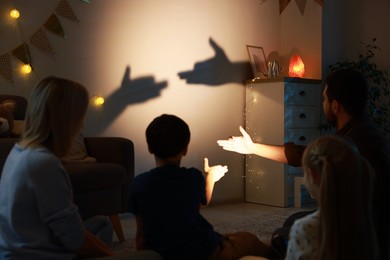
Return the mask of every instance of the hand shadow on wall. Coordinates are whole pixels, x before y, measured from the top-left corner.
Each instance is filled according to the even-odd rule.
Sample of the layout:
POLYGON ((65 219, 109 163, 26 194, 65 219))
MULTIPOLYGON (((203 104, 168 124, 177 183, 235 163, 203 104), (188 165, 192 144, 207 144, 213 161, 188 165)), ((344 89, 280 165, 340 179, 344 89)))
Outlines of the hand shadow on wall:
POLYGON ((88 133, 91 135, 98 135, 104 132, 121 113, 125 110, 128 105, 140 103, 144 102, 150 99, 158 97, 163 89, 167 87, 167 81, 155 82, 154 77, 150 76, 146 77, 142 77, 135 79, 130 79, 130 67, 127 66, 121 84, 121 86, 108 97, 106 98, 102 108, 98 108, 92 107, 90 112, 94 114, 90 116, 96 119, 91 121, 99 120, 93 125, 93 122, 85 121, 86 129, 91 129, 93 133, 88 133), (96 128, 96 123, 100 126, 96 128))
POLYGON ((210 37, 209 42, 211 46, 215 52, 215 56, 209 59, 195 63, 193 70, 180 72, 178 74, 180 78, 185 80, 189 84, 201 84, 213 86, 216 86, 228 83, 237 83, 244 84, 245 81, 252 78, 252 74, 250 65, 249 61, 247 62, 231 62, 226 55, 224 50, 210 37))

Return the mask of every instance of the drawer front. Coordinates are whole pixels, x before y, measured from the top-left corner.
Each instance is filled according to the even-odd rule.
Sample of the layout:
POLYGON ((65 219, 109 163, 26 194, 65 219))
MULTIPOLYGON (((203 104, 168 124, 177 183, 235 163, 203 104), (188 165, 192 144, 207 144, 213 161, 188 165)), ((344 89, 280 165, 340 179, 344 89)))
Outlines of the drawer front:
POLYGON ((285 128, 317 128, 320 124, 320 115, 319 111, 320 111, 318 106, 286 106, 285 109, 285 128))
POLYGON ((320 130, 314 128, 310 129, 288 128, 285 130, 285 134, 284 141, 287 142, 293 142, 298 145, 306 145, 313 141, 314 140, 319 136, 320 136, 320 130))
POLYGON ((322 97, 321 96, 321 90, 320 86, 316 84, 299 83, 286 82, 285 86, 284 105, 317 105, 321 104, 322 97))
POLYGON ((285 170, 287 174, 287 176, 294 176, 292 177, 299 176, 303 176, 303 171, 302 167, 298 167, 287 165, 285 165, 285 170))

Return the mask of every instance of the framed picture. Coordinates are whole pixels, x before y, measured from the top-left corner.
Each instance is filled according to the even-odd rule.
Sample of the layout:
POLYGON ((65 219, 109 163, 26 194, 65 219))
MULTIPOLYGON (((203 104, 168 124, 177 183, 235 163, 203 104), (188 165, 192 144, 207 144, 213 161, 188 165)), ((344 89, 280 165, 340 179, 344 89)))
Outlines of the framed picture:
POLYGON ((253 75, 254 78, 264 78, 268 73, 268 68, 264 51, 265 50, 261 47, 254 46, 250 45, 246 45, 253 75))

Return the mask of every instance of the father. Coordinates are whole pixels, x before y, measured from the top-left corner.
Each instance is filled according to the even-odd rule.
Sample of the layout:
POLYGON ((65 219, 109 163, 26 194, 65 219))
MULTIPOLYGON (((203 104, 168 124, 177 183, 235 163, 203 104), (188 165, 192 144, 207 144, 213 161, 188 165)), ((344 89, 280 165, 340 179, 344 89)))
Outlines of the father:
MULTIPOLYGON (((331 72, 327 77, 325 81, 326 85, 323 94, 323 108, 327 121, 336 128, 336 135, 352 140, 357 146, 360 152, 371 164, 375 171, 376 176, 374 188, 373 201, 373 215, 376 228, 377 236, 380 252, 380 259, 389 259, 390 225, 390 145, 388 140, 382 136, 380 132, 369 120, 365 115, 366 108, 368 97, 368 84, 364 76, 358 71, 347 69, 342 69, 331 72)), ((241 136, 232 137, 227 140, 217 140, 218 144, 225 150, 245 154, 255 154, 262 157, 288 164, 294 166, 300 166, 303 152, 306 147, 289 143, 282 145, 271 145, 258 143, 254 143, 248 133, 240 126, 241 136)))

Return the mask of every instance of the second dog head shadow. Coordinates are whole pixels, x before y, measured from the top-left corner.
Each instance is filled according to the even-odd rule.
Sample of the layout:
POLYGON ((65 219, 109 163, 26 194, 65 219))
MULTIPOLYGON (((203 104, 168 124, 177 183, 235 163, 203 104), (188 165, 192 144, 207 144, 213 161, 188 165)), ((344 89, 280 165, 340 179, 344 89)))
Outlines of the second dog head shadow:
POLYGON ((216 86, 228 83, 237 83, 244 84, 245 81, 252 78, 252 74, 250 65, 249 61, 245 62, 231 62, 228 58, 223 49, 210 37, 209 42, 215 53, 214 57, 206 60, 195 63, 193 70, 180 72, 177 74, 180 78, 185 80, 189 84, 201 84, 213 86, 216 86))
POLYGON ((122 79, 121 86, 109 96, 110 97, 105 98, 105 102, 103 106, 103 117, 100 117, 101 123, 100 121, 101 128, 99 132, 104 132, 112 123, 129 105, 134 104, 141 103, 146 101, 157 97, 161 95, 162 90, 167 87, 167 81, 156 82, 153 76, 142 77, 134 79, 131 79, 130 74, 130 67, 126 67, 124 75, 122 79))

